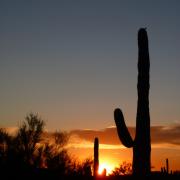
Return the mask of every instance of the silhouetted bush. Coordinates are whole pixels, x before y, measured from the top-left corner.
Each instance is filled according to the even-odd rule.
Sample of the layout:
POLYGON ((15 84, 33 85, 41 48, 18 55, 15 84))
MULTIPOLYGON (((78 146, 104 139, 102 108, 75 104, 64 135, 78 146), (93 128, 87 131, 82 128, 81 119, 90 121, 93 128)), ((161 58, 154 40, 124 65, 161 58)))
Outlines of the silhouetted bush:
POLYGON ((74 176, 77 177, 75 176, 81 177, 79 176, 91 177, 92 175, 92 168, 93 162, 92 158, 87 158, 81 162, 78 160, 74 158, 72 158, 70 166, 69 173, 70 176, 74 176))
POLYGON ((110 175, 113 176, 127 175, 131 175, 132 173, 132 164, 130 163, 128 163, 124 161, 123 163, 118 166, 120 167, 116 167, 112 172, 110 175))

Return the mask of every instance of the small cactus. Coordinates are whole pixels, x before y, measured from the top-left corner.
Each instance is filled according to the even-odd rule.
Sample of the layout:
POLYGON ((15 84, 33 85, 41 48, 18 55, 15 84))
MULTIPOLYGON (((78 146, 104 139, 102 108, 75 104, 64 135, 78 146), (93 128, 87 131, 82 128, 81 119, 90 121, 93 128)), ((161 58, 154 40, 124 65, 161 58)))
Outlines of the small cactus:
POLYGON ((122 112, 120 109, 115 109, 114 113, 114 117, 117 128, 118 135, 123 145, 129 148, 133 146, 133 174, 136 175, 149 175, 151 170, 150 159, 151 146, 150 141, 150 126, 149 103, 149 87, 150 89, 149 80, 149 74, 150 64, 149 57, 148 42, 148 38, 147 33, 145 28, 141 28, 138 33, 138 50, 139 48, 138 55, 138 82, 137 86, 138 94, 137 113, 136 120, 136 132, 135 139, 133 140, 126 126, 122 112))
POLYGON ((98 176, 99 162, 99 141, 97 137, 96 137, 94 141, 94 177, 97 177, 98 176))
POLYGON ((166 167, 161 167, 161 173, 163 174, 167 174, 165 175, 169 174, 169 161, 167 157, 166 162, 166 167))
POLYGON ((169 162, 167 157, 166 162, 166 173, 169 174, 169 162))

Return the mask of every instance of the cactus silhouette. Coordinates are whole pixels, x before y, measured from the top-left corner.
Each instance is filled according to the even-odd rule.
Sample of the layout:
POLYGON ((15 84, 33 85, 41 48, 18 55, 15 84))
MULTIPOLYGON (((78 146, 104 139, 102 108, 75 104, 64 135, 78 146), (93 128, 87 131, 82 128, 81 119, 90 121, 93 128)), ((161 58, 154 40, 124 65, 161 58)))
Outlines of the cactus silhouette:
POLYGON ((148 42, 148 38, 147 33, 145 28, 140 28, 138 32, 138 82, 137 86, 138 96, 137 108, 136 123, 136 132, 135 139, 133 140, 125 124, 124 118, 121 110, 119 109, 115 109, 114 113, 114 117, 117 128, 118 135, 123 145, 129 148, 133 146, 133 174, 136 175, 149 175, 150 173, 150 166, 151 168, 150 161, 151 146, 150 139, 150 126, 149 103, 149 90, 150 86, 149 81, 149 74, 150 64, 149 57, 148 42))
POLYGON ((169 174, 169 161, 167 157, 166 162, 166 173, 169 174))
POLYGON ((97 177, 98 176, 99 162, 99 141, 97 137, 96 137, 94 141, 94 176, 97 177))

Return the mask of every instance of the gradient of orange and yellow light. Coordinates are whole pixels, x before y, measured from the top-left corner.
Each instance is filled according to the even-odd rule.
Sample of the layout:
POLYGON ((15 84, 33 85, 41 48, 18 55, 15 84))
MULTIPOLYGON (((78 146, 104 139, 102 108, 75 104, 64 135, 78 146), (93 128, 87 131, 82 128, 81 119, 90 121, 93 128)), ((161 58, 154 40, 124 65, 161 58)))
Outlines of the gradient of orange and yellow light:
MULTIPOLYGON (((132 148, 127 148, 121 145, 120 145, 99 144, 99 173, 101 173, 102 172, 104 168, 106 168, 107 174, 111 173, 114 168, 117 167, 125 161, 126 162, 132 163, 132 159, 133 155, 132 148)), ((158 143, 160 144, 152 144, 151 159, 151 160, 152 171, 160 171, 161 167, 165 167, 166 166, 165 162, 167 157, 169 159, 169 163, 170 169, 171 170, 175 171, 180 169, 180 147, 179 145, 167 144, 158 143)), ((81 160, 85 159, 86 158, 93 158, 93 142, 88 141, 84 140, 76 139, 76 142, 74 143, 71 142, 69 145, 69 151, 71 155, 75 155, 77 157, 81 160)))

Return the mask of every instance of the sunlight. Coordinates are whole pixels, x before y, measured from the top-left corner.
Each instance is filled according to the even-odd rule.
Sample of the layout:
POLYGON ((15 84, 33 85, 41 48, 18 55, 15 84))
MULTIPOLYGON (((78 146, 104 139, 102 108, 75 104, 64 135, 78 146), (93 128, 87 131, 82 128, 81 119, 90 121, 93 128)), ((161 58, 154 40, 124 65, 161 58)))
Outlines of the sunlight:
POLYGON ((99 175, 103 175, 102 174, 104 170, 105 168, 106 170, 106 175, 110 174, 114 168, 114 165, 113 164, 105 163, 101 163, 99 166, 98 173, 99 175))

